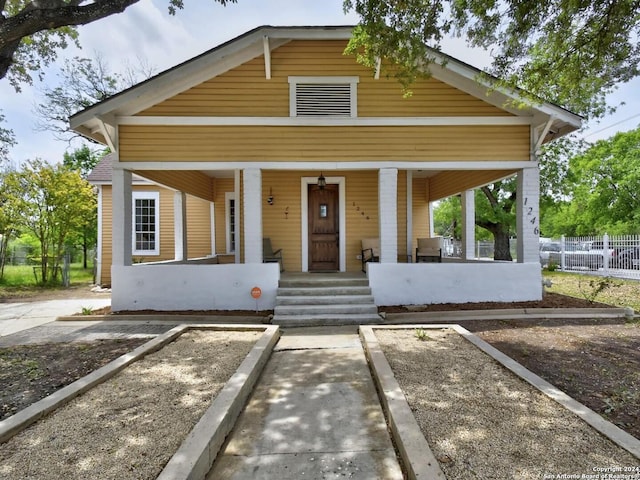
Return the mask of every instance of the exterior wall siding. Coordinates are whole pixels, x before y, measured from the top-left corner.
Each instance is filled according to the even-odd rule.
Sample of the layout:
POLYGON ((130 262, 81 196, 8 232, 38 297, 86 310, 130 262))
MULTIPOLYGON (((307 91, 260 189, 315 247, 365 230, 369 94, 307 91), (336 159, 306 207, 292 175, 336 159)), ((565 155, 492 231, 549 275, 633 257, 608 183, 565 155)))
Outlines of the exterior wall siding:
POLYGON ((301 177, 315 175, 312 173, 306 172, 278 172, 263 170, 262 177, 263 231, 263 236, 271 239, 273 250, 282 249, 285 271, 300 271, 302 263, 301 248, 301 177), (267 198, 271 193, 275 199, 272 205, 267 204, 267 198))
MULTIPOLYGON (((215 217, 215 234, 216 254, 221 255, 230 253, 230 248, 227 244, 226 233, 226 215, 225 196, 226 192, 234 192, 234 178, 216 178, 215 181, 214 213, 215 217)), ((239 203, 236 202, 236 208, 238 208, 239 203)))
MULTIPOLYGON (((202 162, 204 170, 209 162, 262 162, 262 208, 263 236, 271 238, 273 248, 283 248, 286 271, 301 271, 303 257, 301 226, 302 213, 301 177, 319 175, 312 162, 389 162, 424 162, 427 170, 429 162, 530 161, 530 126, 524 125, 374 126, 178 125, 119 125, 120 162, 202 162), (267 170, 269 162, 309 162, 309 170, 291 172, 267 170), (269 206, 266 199, 272 193, 275 203, 269 206)), ((264 58, 260 56, 141 112, 137 116, 289 117, 289 76, 358 76, 358 116, 386 118, 392 123, 394 117, 511 116, 508 112, 433 78, 420 80, 411 87, 412 95, 405 99, 398 81, 383 76, 376 81, 370 70, 358 65, 352 57, 343 55, 345 41, 293 41, 272 51, 270 80, 265 79, 264 58)), ((406 172, 401 170, 398 174, 397 202, 398 260, 403 261, 415 251, 415 238, 429 236, 429 202, 505 176, 507 171, 457 171, 443 172, 428 179, 414 179, 412 186, 413 231, 407 240, 407 195, 406 172), (413 247, 407 252, 408 239, 413 247)), ((361 238, 380 237, 378 194, 378 169, 354 171, 324 172, 325 176, 344 176, 346 188, 346 267, 348 271, 360 271, 361 238)), ((234 191, 234 178, 209 179, 196 172, 158 172, 156 179, 183 183, 170 185, 177 188, 186 184, 191 193, 214 201, 216 254, 227 254, 225 193, 234 191)), ((162 203, 161 259, 173 257, 173 216, 162 203)), ((237 234, 241 254, 244 247, 242 191, 235 202, 238 215, 237 234)), ((205 233, 198 241, 204 245, 205 233)), ((189 257, 195 256, 189 245, 189 257)))
MULTIPOLYGON (((301 223, 302 217, 301 178, 306 177, 318 177, 319 171, 289 172, 263 171, 262 197, 263 207, 263 235, 270 238, 274 249, 282 248, 285 271, 300 271, 302 267, 302 250, 301 223), (270 191, 274 198, 273 205, 266 204, 270 191)), ((325 176, 345 177, 346 190, 345 206, 346 226, 346 271, 360 271, 362 262, 358 257, 361 253, 361 242, 363 238, 379 237, 378 190, 378 171, 357 171, 323 172, 325 176)), ((406 178, 405 172, 400 172, 398 184, 398 251, 401 262, 406 259, 406 178)))
POLYGON ((113 208, 112 185, 104 185, 102 188, 102 234, 101 255, 102 259, 101 278, 98 280, 101 285, 111 285, 112 246, 113 242, 112 226, 113 212, 113 208))
POLYGON ((359 271, 361 267, 361 260, 357 258, 361 253, 362 246, 360 241, 364 238, 379 238, 378 184, 378 170, 351 172, 346 177, 346 224, 347 228, 346 241, 346 265, 347 271, 359 271))
POLYGON ((411 251, 412 259, 415 263, 415 250, 417 247, 417 238, 426 238, 430 237, 430 232, 429 201, 428 203, 430 179, 426 178, 414 178, 412 183, 413 187, 412 191, 413 213, 412 233, 413 233, 411 241, 412 247, 411 251))
POLYGON ((374 79, 371 70, 358 64, 353 56, 343 55, 347 41, 294 41, 271 51, 271 79, 265 79, 264 57, 260 56, 227 72, 164 101, 140 113, 141 116, 260 116, 289 117, 289 76, 359 76, 358 95, 358 105, 359 117, 373 117, 460 116, 510 116, 507 112, 433 78, 419 80, 411 86, 411 96, 405 98, 398 82, 383 75, 378 80, 374 79))
POLYGON ((187 196, 187 232, 188 236, 187 245, 188 254, 189 258, 195 258, 208 256, 212 254, 211 249, 211 238, 212 232, 210 206, 210 202, 188 195, 187 196))
POLYGON ((142 126, 122 125, 119 130, 121 161, 204 161, 345 161, 526 161, 530 159, 528 126, 370 126, 364 127, 344 126, 340 127, 235 126, 142 126))
POLYGON ((407 255, 411 253, 407 251, 407 182, 406 171, 400 170, 398 171, 397 186, 397 239, 398 262, 407 262, 407 255))
MULTIPOLYGON (((175 259, 174 216, 174 191, 158 186, 140 186, 134 185, 132 191, 147 191, 160 193, 160 254, 156 256, 140 256, 134 255, 133 262, 151 262, 175 259)), ((189 258, 211 255, 211 236, 209 203, 200 199, 187 195, 188 242, 187 246, 189 258)), ((104 184, 103 189, 102 218, 103 225, 102 238, 102 269, 100 281, 100 285, 111 285, 112 245, 112 222, 113 216, 112 187, 104 184)))

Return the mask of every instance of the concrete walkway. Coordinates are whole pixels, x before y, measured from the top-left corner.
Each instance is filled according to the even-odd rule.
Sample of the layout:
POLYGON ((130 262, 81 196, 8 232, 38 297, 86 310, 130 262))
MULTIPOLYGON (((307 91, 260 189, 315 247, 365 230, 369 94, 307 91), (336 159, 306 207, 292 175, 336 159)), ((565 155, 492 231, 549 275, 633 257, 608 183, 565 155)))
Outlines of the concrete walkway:
POLYGON ((55 321, 56 317, 81 313, 83 308, 98 309, 110 305, 112 299, 108 298, 95 298, 73 299, 56 300, 29 302, 0 303, 0 337, 26 330, 55 321))
POLYGON ((245 409, 206 479, 271 479, 294 478, 325 479, 335 478, 386 479, 403 479, 387 429, 383 414, 355 326, 345 327, 305 328, 285 329, 245 409))

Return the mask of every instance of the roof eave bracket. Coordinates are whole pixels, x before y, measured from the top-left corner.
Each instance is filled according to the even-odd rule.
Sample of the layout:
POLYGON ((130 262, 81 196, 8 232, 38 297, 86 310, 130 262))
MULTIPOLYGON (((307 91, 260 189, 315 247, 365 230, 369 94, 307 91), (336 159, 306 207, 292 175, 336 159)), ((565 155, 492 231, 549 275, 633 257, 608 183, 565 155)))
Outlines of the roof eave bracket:
POLYGON ((265 66, 265 78, 270 81, 271 78, 271 66, 270 45, 269 38, 266 34, 263 37, 264 60, 265 66))
POLYGON ((97 117, 99 128, 111 152, 117 152, 117 130, 115 126, 113 126, 116 122, 108 122, 107 118, 101 117, 97 117))
POLYGON ((555 122, 557 118, 555 115, 551 115, 538 135, 536 142, 534 151, 537 153, 541 147, 554 122, 555 122))

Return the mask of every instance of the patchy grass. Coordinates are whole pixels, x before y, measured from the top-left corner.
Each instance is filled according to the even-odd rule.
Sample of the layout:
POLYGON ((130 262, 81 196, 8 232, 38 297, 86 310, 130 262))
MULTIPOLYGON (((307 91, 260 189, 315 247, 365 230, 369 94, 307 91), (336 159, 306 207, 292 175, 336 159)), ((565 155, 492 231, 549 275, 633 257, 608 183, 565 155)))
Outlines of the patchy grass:
MULTIPOLYGON (((631 307, 636 311, 640 311, 640 282, 635 280, 615 279, 615 285, 605 289, 597 294, 595 301, 618 307, 631 307)), ((589 280, 597 280, 603 277, 597 277, 574 273, 558 272, 552 272, 544 271, 543 277, 552 281, 553 286, 546 289, 547 291, 579 298, 585 298, 585 294, 590 293, 589 280)))
MULTIPOLYGON (((2 279, 0 279, 0 299, 26 299, 66 290, 61 284, 61 278, 58 278, 57 284, 42 286, 37 284, 32 265, 22 265, 20 266, 6 266, 4 272, 2 279)), ((71 287, 85 286, 93 282, 93 268, 84 269, 80 263, 70 265, 70 271, 71 287)))

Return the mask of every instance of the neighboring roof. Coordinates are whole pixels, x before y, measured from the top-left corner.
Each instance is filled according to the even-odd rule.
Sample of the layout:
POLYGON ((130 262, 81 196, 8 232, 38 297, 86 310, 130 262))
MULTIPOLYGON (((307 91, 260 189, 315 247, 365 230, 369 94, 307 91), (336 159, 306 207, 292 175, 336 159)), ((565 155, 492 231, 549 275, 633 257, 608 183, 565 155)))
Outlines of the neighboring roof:
MULTIPOLYGON (((116 159, 115 153, 109 153, 100 159, 98 163, 86 178, 90 183, 96 185, 111 184, 112 180, 113 164, 116 159)), ((134 174, 132 180, 137 184, 147 184, 151 182, 139 176, 134 174)))
MULTIPOLYGON (((105 142, 105 125, 118 116, 132 116, 143 110, 259 56, 264 54, 266 44, 272 50, 293 40, 349 40, 354 26, 319 26, 285 27, 261 26, 222 44, 73 115, 70 119, 71 128, 92 139, 105 142)), ((508 105, 508 100, 523 100, 518 92, 507 92, 492 89, 491 78, 486 75, 487 81, 479 80, 480 70, 454 58, 434 50, 433 54, 438 62, 430 67, 433 77, 495 105, 515 115, 537 117, 535 126, 544 125, 546 141, 578 129, 581 125, 582 118, 559 106, 545 102, 523 109, 508 105)))
POLYGON ((87 177, 88 181, 93 184, 111 183, 112 179, 112 166, 115 159, 115 153, 110 153, 101 158, 99 162, 89 174, 87 177))

